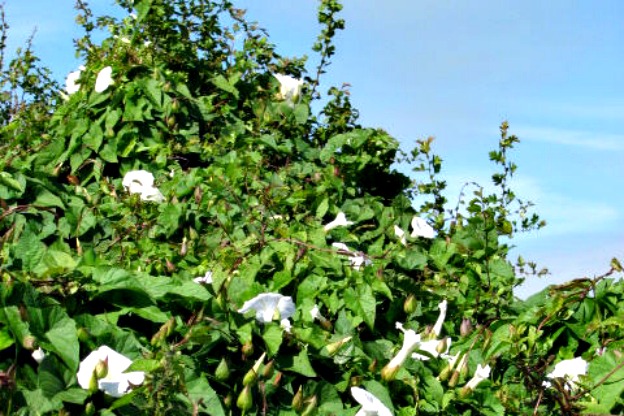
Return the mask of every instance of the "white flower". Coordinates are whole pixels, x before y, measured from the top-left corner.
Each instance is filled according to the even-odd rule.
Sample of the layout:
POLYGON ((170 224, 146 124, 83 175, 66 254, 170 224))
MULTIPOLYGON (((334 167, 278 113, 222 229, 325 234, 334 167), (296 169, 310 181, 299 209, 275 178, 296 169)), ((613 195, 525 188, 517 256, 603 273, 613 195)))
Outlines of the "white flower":
POLYGON ((34 360, 38 363, 41 363, 45 357, 46 355, 42 348, 40 346, 37 350, 33 351, 33 352, 31 355, 34 360))
POLYGON ((425 352, 430 355, 424 355, 417 353, 412 353, 412 358, 417 360, 426 361, 430 359, 430 356, 436 358, 440 356, 447 357, 448 351, 450 350, 450 346, 452 342, 451 338, 449 337, 443 339, 434 339, 422 342, 418 345, 417 350, 421 352, 425 352), (440 352, 439 351, 441 344, 444 344, 444 351, 440 352))
POLYGON ((394 232, 396 237, 400 239, 401 244, 405 245, 407 244, 405 235, 405 231, 396 225, 394 227, 394 232))
POLYGON ((193 279, 194 282, 200 284, 211 284, 213 280, 212 279, 212 273, 211 271, 207 271, 204 276, 200 276, 193 279))
POLYGON ((351 393, 353 397, 362 407, 356 414, 355 416, 392 416, 391 412, 379 399, 369 392, 359 387, 351 387, 351 393))
POLYGON ((80 90, 80 84, 77 80, 80 78, 81 72, 85 70, 85 67, 81 65, 78 70, 69 73, 66 78, 66 85, 65 89, 68 95, 74 94, 76 92, 80 90))
POLYGON ((275 319, 279 319, 281 324, 287 331, 290 327, 289 318, 295 314, 295 305, 290 296, 285 296, 275 293, 263 293, 244 303, 241 309, 237 311, 242 314, 243 314, 253 309, 256 313, 256 319, 263 323, 271 322, 275 319), (284 321, 288 321, 287 325, 284 321))
POLYGON ((150 172, 143 170, 139 170, 135 171, 131 171, 125 174, 122 183, 125 189, 131 194, 140 194, 140 199, 146 201, 163 202, 165 199, 161 192, 157 188, 153 186, 154 182, 154 176, 150 172))
POLYGON ((439 316, 434 326, 432 331, 435 335, 437 337, 440 335, 443 323, 445 319, 447 310, 447 300, 442 300, 444 301, 440 302, 438 306, 440 311, 439 316))
MULTIPOLYGON (((546 375, 546 377, 551 379, 560 378, 564 378, 566 381, 565 388, 569 390, 575 388, 576 384, 579 380, 579 376, 587 374, 588 363, 582 357, 578 357, 573 359, 563 360, 556 364, 552 372, 546 375)), ((546 387, 551 387, 551 383, 548 381, 544 381, 543 384, 546 387)))
POLYGON ((332 246, 343 252, 339 254, 344 254, 348 255, 351 265, 354 270, 359 271, 362 266, 367 266, 372 264, 372 261, 368 258, 361 252, 356 253, 352 251, 346 244, 342 243, 338 243, 334 242, 336 243, 332 243, 332 246))
POLYGON ((324 226, 324 230, 327 232, 334 228, 342 226, 348 226, 353 224, 353 222, 346 219, 346 215, 342 212, 339 212, 334 220, 324 226))
POLYGON ((120 397, 126 393, 134 386, 142 384, 145 378, 145 373, 140 371, 125 373, 123 372, 133 363, 130 359, 104 345, 99 348, 88 355, 80 364, 77 375, 77 379, 80 386, 84 389, 89 389, 93 379, 95 377, 97 381, 97 388, 114 397, 120 397), (97 379, 96 374, 96 366, 101 363, 105 363, 108 371, 104 377, 97 379))
POLYGON ((322 318, 322 314, 321 316, 320 311, 318 305, 315 304, 313 308, 310 310, 310 314, 311 314, 313 320, 316 319, 320 319, 322 318))
POLYGON ((404 337, 403 344, 401 348, 398 353, 394 356, 387 366, 390 370, 397 369, 402 365, 407 358, 421 343, 421 335, 410 329, 409 330, 405 330, 401 322, 396 322, 396 328, 400 330, 404 333, 404 337))
POLYGON ((109 65, 101 69, 97 76, 95 86, 95 92, 100 93, 105 91, 109 86, 113 84, 112 73, 112 69, 109 65))
POLYGON ((280 89, 279 98, 287 101, 292 105, 298 100, 301 92, 302 87, 304 83, 303 81, 292 77, 287 75, 275 74, 275 79, 276 77, 280 84, 280 89))
POLYGON ((489 378, 491 370, 491 367, 488 365, 482 368, 481 364, 478 364, 475 373, 471 379, 467 383, 464 387, 471 390, 475 390, 478 384, 485 380, 489 378))
POLYGON ((435 237, 435 230, 423 219, 419 217, 415 216, 412 218, 411 225, 413 230, 410 236, 413 238, 418 237, 422 237, 430 239, 435 237))

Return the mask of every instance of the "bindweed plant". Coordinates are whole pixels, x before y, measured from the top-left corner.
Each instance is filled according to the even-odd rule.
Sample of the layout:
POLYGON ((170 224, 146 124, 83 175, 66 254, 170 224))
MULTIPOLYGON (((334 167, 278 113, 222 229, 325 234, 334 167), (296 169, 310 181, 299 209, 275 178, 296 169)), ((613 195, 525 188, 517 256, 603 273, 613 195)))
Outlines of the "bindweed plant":
MULTIPOLYGON (((402 153, 396 140, 383 130, 359 126, 347 89, 332 87, 323 98, 319 82, 335 52, 333 38, 344 26, 338 0, 320 0, 319 21, 323 29, 313 48, 320 56, 318 67, 308 69, 306 59, 281 57, 265 32, 230 1, 162 0, 117 0, 126 17, 94 17, 85 1, 78 1, 78 20, 86 34, 75 43, 84 65, 69 75, 61 95, 42 71, 33 78, 17 78, 15 86, 29 92, 28 85, 48 86, 25 99, 1 125, 3 149, 0 161, 0 415, 58 414, 111 415, 437 415, 616 414, 623 411, 624 375, 622 313, 624 303, 620 264, 615 258, 606 274, 548 288, 523 302, 512 295, 521 280, 507 257, 510 236, 544 225, 509 188, 515 168, 509 154, 517 140, 502 124, 500 141, 490 157, 501 170, 492 177, 497 191, 490 195, 480 188, 462 200, 467 209, 449 207, 443 195, 442 158, 432 153, 431 140, 419 141, 409 156, 402 153), (412 180, 392 167, 401 157, 413 164, 416 176, 412 180), (321 111, 312 112, 311 102, 319 100, 321 111), (413 197, 426 198, 415 208, 413 197)), ((26 55, 19 55, 12 68, 30 68, 26 55)))

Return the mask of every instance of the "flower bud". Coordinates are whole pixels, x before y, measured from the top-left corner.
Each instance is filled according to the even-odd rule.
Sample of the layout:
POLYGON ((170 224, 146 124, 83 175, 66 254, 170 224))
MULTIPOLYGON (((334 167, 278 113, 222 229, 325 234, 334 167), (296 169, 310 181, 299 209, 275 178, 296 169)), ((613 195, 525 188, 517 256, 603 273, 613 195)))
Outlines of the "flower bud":
POLYGON ((232 392, 229 392, 225 398, 223 400, 224 405, 227 409, 231 408, 233 399, 232 392))
POLYGON ((466 336, 470 334, 472 332, 473 328, 471 321, 467 318, 463 318, 460 327, 460 335, 462 336, 466 336))
POLYGON ((442 338, 438 343, 436 346, 436 351, 438 354, 442 354, 446 352, 447 350, 448 345, 447 338, 442 338))
POLYGON ((244 357, 249 357, 253 354, 254 350, 254 349, 253 345, 251 341, 248 342, 242 345, 241 350, 242 353, 244 357))
POLYGON ((87 342, 87 341, 89 338, 89 333, 87 329, 83 327, 82 327, 77 330, 77 335, 78 339, 82 342, 87 342))
POLYGON ((452 375, 448 383, 448 386, 451 387, 455 387, 457 384, 459 380, 460 373, 456 370, 457 371, 453 371, 452 375))
POLYGON ((243 385, 245 386, 249 385, 253 383, 257 380, 259 371, 262 364, 266 356, 266 353, 263 353, 259 359, 258 359, 254 365, 245 375, 243 379, 243 385))
POLYGON ((352 338, 353 337, 349 336, 340 340, 329 344, 325 346, 327 353, 330 357, 335 355, 346 343, 352 339, 352 338))
POLYGON ((453 370, 452 369, 450 365, 447 365, 440 373, 438 377, 439 380, 442 381, 446 381, 450 376, 453 370))
POLYGON ((406 314, 410 314, 416 311, 416 309, 418 305, 416 298, 413 294, 410 294, 405 300, 403 305, 403 309, 406 314))
POLYGON ((215 378, 219 381, 225 381, 229 378, 230 374, 230 370, 226 360, 223 358, 218 365, 215 371, 215 378))
POLYGON ((236 403, 237 407, 243 411, 249 411, 253 406, 253 399, 251 390, 251 386, 246 385, 241 392, 238 397, 236 403))
POLYGON ((164 340, 172 333, 175 323, 175 318, 172 317, 159 328, 159 330, 155 333, 150 341, 151 345, 156 346, 161 345, 164 340))
POLYGON ((294 396, 292 400, 291 405, 294 411, 298 413, 302 411, 303 407, 303 395, 302 386, 299 386, 299 388, 297 392, 294 396))
POLYGON ((95 414, 96 408, 95 410, 95 406, 92 402, 88 402, 85 407, 84 414, 86 416, 92 416, 95 414))
POLYGON ((368 367, 368 370, 373 373, 376 371, 377 366, 378 362, 377 359, 374 359, 368 367))
POLYGON ((107 359, 101 360, 96 364, 94 371, 94 373, 97 379, 101 379, 106 377, 108 373, 108 357, 105 358, 107 359))
POLYGON ((387 365, 381 370, 381 376, 384 381, 393 381, 400 367, 396 366, 390 367, 391 366, 387 365))
POLYGON ((318 399, 316 395, 313 395, 305 400, 306 405, 302 413, 302 416, 309 416, 313 414, 316 409, 318 403, 318 399))
POLYGON ((89 380, 88 391, 92 393, 96 392, 98 389, 98 383, 97 372, 95 368, 94 369, 91 379, 89 380))
POLYGON ((262 377, 265 379, 269 379, 271 378, 273 374, 274 368, 275 363, 274 360, 270 360, 265 366, 262 373, 262 377))
POLYGON ((26 349, 31 351, 35 350, 36 340, 35 336, 30 335, 26 335, 22 340, 22 346, 26 349))

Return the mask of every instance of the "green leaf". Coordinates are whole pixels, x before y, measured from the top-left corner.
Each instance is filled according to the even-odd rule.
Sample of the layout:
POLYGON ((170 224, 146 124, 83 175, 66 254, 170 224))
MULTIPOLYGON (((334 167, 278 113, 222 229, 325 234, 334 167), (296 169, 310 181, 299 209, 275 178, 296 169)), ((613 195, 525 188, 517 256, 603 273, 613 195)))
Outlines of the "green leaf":
POLYGON ((238 99, 239 97, 239 93, 237 89, 222 75, 219 75, 212 79, 213 84, 222 90, 230 93, 235 96, 234 97, 238 99))
POLYGON ((158 218, 158 223, 163 229, 163 231, 166 237, 170 237, 174 233, 177 231, 180 225, 180 220, 182 213, 181 209, 179 204, 168 203, 166 204, 162 204, 161 212, 158 218))
POLYGON ((21 260, 23 266, 26 271, 31 271, 39 265, 44 255, 45 255, 46 247, 39 239, 35 233, 30 227, 26 227, 15 247, 15 257, 21 260))
POLYGON ((193 403, 198 403, 201 401, 202 406, 209 415, 214 416, 224 416, 226 415, 224 411, 219 397, 204 376, 186 383, 186 388, 190 398, 193 403))
POLYGON ((13 345, 14 341, 8 329, 9 328, 4 328, 0 329, 0 351, 1 351, 13 345))
POLYGON ((37 196, 36 201, 35 199, 34 205, 45 207, 58 207, 64 209, 65 207, 61 199, 46 189, 42 189, 37 196))
POLYGON ((66 315, 64 311, 59 307, 51 310, 49 318, 51 329, 46 332, 45 335, 51 345, 47 347, 52 351, 56 353, 65 363, 71 371, 77 371, 79 363, 79 344, 76 325, 74 321, 66 315))
POLYGON ((291 357, 286 356, 284 357, 278 356, 278 361, 280 362, 280 366, 285 370, 294 372, 302 375, 308 377, 316 377, 317 375, 311 365, 308 356, 307 352, 304 348, 297 356, 291 357))
POLYGON ((276 355, 279 349, 283 339, 283 334, 284 330, 278 325, 270 324, 265 326, 264 331, 262 337, 265 342, 270 358, 271 357, 276 355))
POLYGON ((87 390, 80 388, 70 388, 60 392, 55 395, 54 399, 69 403, 76 404, 83 404, 90 394, 87 390))
POLYGON ((188 299, 186 300, 199 301, 201 302, 209 300, 211 296, 207 289, 203 285, 190 281, 188 281, 179 286, 172 287, 167 293, 172 294, 188 299))
POLYGON ((315 216, 319 219, 322 219, 327 212, 329 207, 329 202, 328 198, 324 198, 319 204, 317 207, 315 216))
POLYGON ((152 372, 162 367, 160 360, 148 359, 138 359, 133 361, 131 365, 123 372, 125 373, 137 371, 140 371, 148 373, 152 372))
POLYGON ((344 298, 346 306, 362 319, 371 329, 373 329, 376 315, 376 302, 371 288, 367 283, 358 284, 355 289, 351 287, 347 288, 344 293, 344 298))
POLYGON ((422 252, 418 249, 410 248, 403 251, 396 252, 395 259, 400 267, 409 270, 422 270, 426 266, 427 262, 427 256, 422 252))
POLYGON ((0 183, 20 193, 20 194, 24 192, 26 186, 25 181, 21 181, 14 179, 10 173, 2 171, 0 174, 0 183))

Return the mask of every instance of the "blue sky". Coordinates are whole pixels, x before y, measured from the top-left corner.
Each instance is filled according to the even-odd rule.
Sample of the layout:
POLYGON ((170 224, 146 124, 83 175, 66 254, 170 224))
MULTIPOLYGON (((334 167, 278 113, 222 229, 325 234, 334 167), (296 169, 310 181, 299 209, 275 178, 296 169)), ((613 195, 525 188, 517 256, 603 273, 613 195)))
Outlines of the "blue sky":
MULTIPOLYGON (((624 174, 624 70, 623 27, 624 3, 618 0, 586 2, 563 0, 483 0, 468 2, 457 0, 396 0, 382 3, 375 0, 346 0, 343 14, 348 28, 336 36, 337 52, 323 85, 351 84, 352 103, 360 110, 362 125, 383 128, 399 139, 406 150, 419 138, 435 136, 435 148, 444 160, 444 176, 449 182, 449 197, 454 201, 462 184, 467 181, 488 182, 493 168, 486 155, 497 143, 500 121, 509 120, 510 131, 522 140, 512 157, 520 167, 512 185, 520 197, 537 203, 537 211, 549 224, 543 230, 517 237, 515 253, 549 268, 552 274, 546 279, 532 279, 517 292, 522 297, 550 283, 607 272, 611 257, 624 258, 624 194, 620 189, 624 174)), ((10 48, 20 45, 36 25, 35 49, 60 80, 80 63, 74 57, 71 39, 79 34, 74 22, 73 0, 32 0, 21 2, 10 0, 6 6, 10 29, 10 48)), ((248 17, 268 29, 281 54, 288 56, 308 54, 318 31, 315 0, 241 0, 234 3, 248 9, 248 17)), ((113 0, 91 0, 98 10, 110 10, 113 0)))

